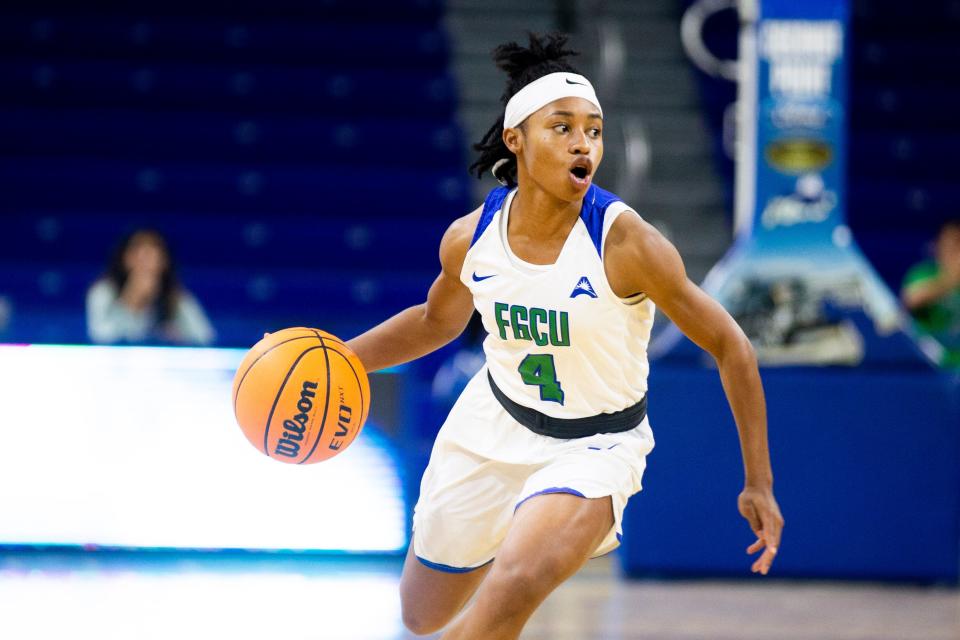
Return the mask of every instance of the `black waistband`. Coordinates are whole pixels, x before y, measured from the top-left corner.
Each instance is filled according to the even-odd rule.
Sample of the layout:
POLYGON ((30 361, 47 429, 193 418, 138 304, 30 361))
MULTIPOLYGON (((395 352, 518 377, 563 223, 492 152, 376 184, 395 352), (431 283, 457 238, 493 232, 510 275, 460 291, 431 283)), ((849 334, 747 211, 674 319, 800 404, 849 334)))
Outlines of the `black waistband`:
POLYGON ((626 431, 637 427, 646 416, 647 404, 646 395, 635 405, 614 413, 605 413, 587 417, 567 419, 548 416, 531 408, 520 405, 509 398, 499 389, 488 371, 488 379, 494 396, 508 413, 518 422, 532 431, 540 435, 564 439, 580 438, 602 433, 614 433, 626 431))

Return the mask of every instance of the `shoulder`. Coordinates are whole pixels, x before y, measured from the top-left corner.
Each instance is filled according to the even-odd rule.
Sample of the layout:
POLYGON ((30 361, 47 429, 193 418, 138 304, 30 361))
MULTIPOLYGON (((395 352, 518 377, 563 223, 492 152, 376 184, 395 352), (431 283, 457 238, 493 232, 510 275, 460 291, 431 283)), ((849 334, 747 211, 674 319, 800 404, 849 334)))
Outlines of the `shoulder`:
POLYGON ((611 285, 616 292, 649 292, 671 287, 686 280, 686 272, 680 255, 671 242, 652 225, 644 220, 633 209, 626 209, 616 219, 610 229, 605 242, 605 268, 611 285))
POLYGON ((118 296, 118 292, 112 282, 105 278, 100 278, 93 283, 89 288, 87 292, 87 297, 88 301, 108 301, 118 296))
MULTIPOLYGON (((592 184, 584 196, 581 212, 581 218, 587 227, 591 231, 591 235, 596 235, 605 227, 609 227, 610 221, 625 209, 629 208, 618 195, 592 184)), ((599 239, 599 235, 593 239, 596 243, 599 239)))
POLYGON ((584 196, 580 217, 594 245, 599 256, 603 257, 605 240, 612 224, 628 207, 619 196, 596 185, 592 184, 584 196))
POLYGON ((593 183, 585 196, 587 208, 596 210, 601 213, 605 211, 614 202, 622 202, 622 199, 617 195, 594 184, 593 183))
POLYGON ((477 226, 484 211, 484 207, 480 206, 472 212, 453 221, 446 230, 440 244, 440 260, 444 271, 454 275, 459 274, 467 252, 471 246, 477 226))
POLYGON ((627 208, 613 222, 606 239, 605 250, 610 254, 627 254, 631 257, 638 258, 651 258, 661 255, 676 253, 676 248, 654 226, 644 220, 633 209, 627 208))
POLYGON ((511 190, 505 187, 498 187, 491 190, 486 197, 483 204, 470 213, 455 220, 448 228, 441 242, 440 257, 444 270, 452 274, 459 274, 468 251, 482 233, 490 223, 494 216, 501 208, 505 199, 511 190))

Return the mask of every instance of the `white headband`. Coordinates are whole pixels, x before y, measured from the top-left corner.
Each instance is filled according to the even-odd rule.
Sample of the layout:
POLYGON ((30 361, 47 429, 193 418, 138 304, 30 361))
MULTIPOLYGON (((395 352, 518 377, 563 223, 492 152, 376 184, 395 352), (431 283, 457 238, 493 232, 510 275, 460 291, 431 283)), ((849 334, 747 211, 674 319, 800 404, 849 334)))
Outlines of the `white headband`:
POLYGON ((579 97, 587 100, 596 106, 602 117, 602 110, 593 87, 587 78, 578 74, 566 72, 555 72, 542 77, 528 84, 511 97, 506 106, 504 120, 504 128, 514 128, 532 114, 544 106, 556 100, 567 97, 579 97))

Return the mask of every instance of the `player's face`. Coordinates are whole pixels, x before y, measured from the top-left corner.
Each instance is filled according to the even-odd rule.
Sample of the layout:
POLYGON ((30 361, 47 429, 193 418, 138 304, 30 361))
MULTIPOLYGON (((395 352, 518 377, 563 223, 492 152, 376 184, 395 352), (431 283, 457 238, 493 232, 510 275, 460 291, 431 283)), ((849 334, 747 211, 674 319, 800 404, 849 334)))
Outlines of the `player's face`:
POLYGON ((589 186, 602 158, 603 152, 602 128, 603 121, 596 107, 584 98, 569 97, 554 101, 537 111, 525 120, 517 144, 518 165, 523 164, 526 173, 538 186, 559 199, 572 201, 582 198, 589 186))

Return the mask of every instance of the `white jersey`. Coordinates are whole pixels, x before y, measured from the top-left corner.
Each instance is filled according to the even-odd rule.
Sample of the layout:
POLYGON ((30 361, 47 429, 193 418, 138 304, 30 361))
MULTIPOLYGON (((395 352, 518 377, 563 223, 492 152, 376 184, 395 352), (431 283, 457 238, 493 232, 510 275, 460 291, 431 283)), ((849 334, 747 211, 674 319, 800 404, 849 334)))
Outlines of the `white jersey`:
POLYGON ((611 193, 592 185, 585 195, 581 212, 554 265, 534 265, 521 260, 511 251, 507 237, 509 208, 517 190, 495 188, 487 197, 470 249, 466 255, 460 277, 470 290, 488 335, 484 343, 488 371, 496 384, 512 401, 556 418, 579 418, 623 410, 639 402, 646 395, 648 370, 647 348, 655 312, 654 303, 641 293, 624 300, 612 291, 605 274, 602 254, 606 237, 616 217, 632 210, 611 193))

